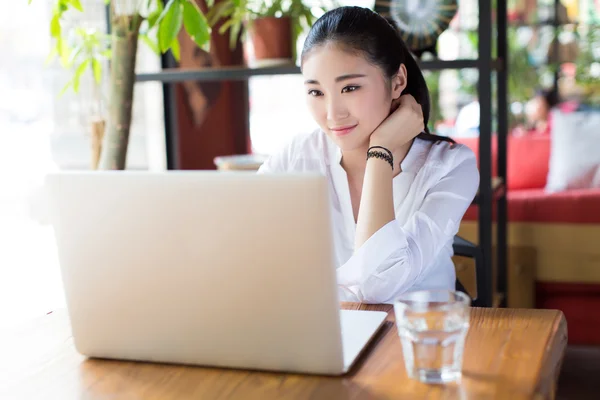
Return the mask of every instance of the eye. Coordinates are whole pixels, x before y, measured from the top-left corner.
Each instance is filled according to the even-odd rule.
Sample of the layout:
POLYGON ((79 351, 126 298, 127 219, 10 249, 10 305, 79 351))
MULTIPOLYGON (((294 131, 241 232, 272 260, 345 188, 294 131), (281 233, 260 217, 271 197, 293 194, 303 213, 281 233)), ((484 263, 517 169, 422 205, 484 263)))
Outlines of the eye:
POLYGON ((347 86, 342 89, 342 93, 352 92, 357 90, 361 87, 360 86, 352 85, 351 86, 347 86))
POLYGON ((324 95, 323 94, 321 91, 313 89, 311 89, 308 91, 308 95, 316 97, 324 95))

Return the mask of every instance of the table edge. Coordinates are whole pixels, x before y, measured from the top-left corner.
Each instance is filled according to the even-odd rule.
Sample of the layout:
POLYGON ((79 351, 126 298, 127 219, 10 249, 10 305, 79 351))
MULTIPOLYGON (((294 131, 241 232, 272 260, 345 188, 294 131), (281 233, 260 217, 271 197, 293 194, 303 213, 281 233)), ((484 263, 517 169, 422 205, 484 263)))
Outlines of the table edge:
POLYGON ((558 379, 561 369, 564 356, 568 341, 568 335, 567 322, 563 312, 559 310, 553 310, 556 314, 554 320, 552 330, 554 334, 549 337, 545 345, 545 354, 542 360, 542 365, 536 387, 536 392, 546 398, 554 399, 558 381, 558 379))

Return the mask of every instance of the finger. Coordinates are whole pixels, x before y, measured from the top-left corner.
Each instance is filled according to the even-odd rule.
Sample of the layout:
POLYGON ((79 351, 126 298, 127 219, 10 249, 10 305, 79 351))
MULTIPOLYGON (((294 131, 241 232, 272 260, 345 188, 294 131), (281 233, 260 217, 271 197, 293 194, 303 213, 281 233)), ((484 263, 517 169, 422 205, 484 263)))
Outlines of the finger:
POLYGON ((408 95, 412 98, 408 99, 407 104, 410 104, 411 109, 418 115, 421 116, 423 115, 423 111, 422 106, 413 98, 415 97, 408 95))
POLYGON ((401 95, 399 99, 402 105, 411 106, 411 108, 414 104, 418 104, 413 96, 409 94, 403 94, 405 95, 401 95))
POLYGON ((421 106, 417 103, 416 105, 416 109, 415 111, 417 114, 418 115, 422 118, 423 116, 423 110, 421 106))
POLYGON ((401 96, 401 105, 410 109, 418 114, 422 114, 422 108, 412 95, 409 94, 401 96))

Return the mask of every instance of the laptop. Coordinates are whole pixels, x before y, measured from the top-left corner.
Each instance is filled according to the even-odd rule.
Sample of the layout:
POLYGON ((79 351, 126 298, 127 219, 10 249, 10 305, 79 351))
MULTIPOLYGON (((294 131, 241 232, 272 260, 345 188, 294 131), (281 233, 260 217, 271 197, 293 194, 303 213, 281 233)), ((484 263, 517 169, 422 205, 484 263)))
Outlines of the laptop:
POLYGON ((56 172, 46 177, 53 211, 51 216, 58 248, 61 271, 75 346, 82 355, 100 358, 329 375, 340 375, 346 373, 386 319, 387 312, 340 311, 333 254, 328 185, 324 177, 310 174, 257 174, 250 172, 183 171, 156 172, 126 171, 103 172, 56 172))

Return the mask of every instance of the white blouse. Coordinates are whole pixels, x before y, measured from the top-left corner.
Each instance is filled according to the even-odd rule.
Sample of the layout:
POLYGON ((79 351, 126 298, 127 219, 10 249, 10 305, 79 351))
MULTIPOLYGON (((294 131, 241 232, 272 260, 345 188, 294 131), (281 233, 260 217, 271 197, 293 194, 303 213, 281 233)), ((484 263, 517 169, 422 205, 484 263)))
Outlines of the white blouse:
POLYGON ((393 178, 393 191, 396 219, 388 223, 374 234, 355 252, 354 245, 356 226, 353 213, 347 176, 340 163, 342 155, 340 149, 320 129, 310 134, 296 136, 280 151, 269 158, 259 169, 259 173, 304 172, 319 172, 327 177, 330 186, 335 254, 340 300, 370 303, 392 303, 397 296, 409 290, 436 289, 455 289, 455 270, 451 258, 453 254, 452 244, 454 235, 458 232, 460 221, 473 199, 479 186, 479 175, 475 155, 466 146, 443 141, 431 142, 416 138, 401 166, 402 172, 393 178))

